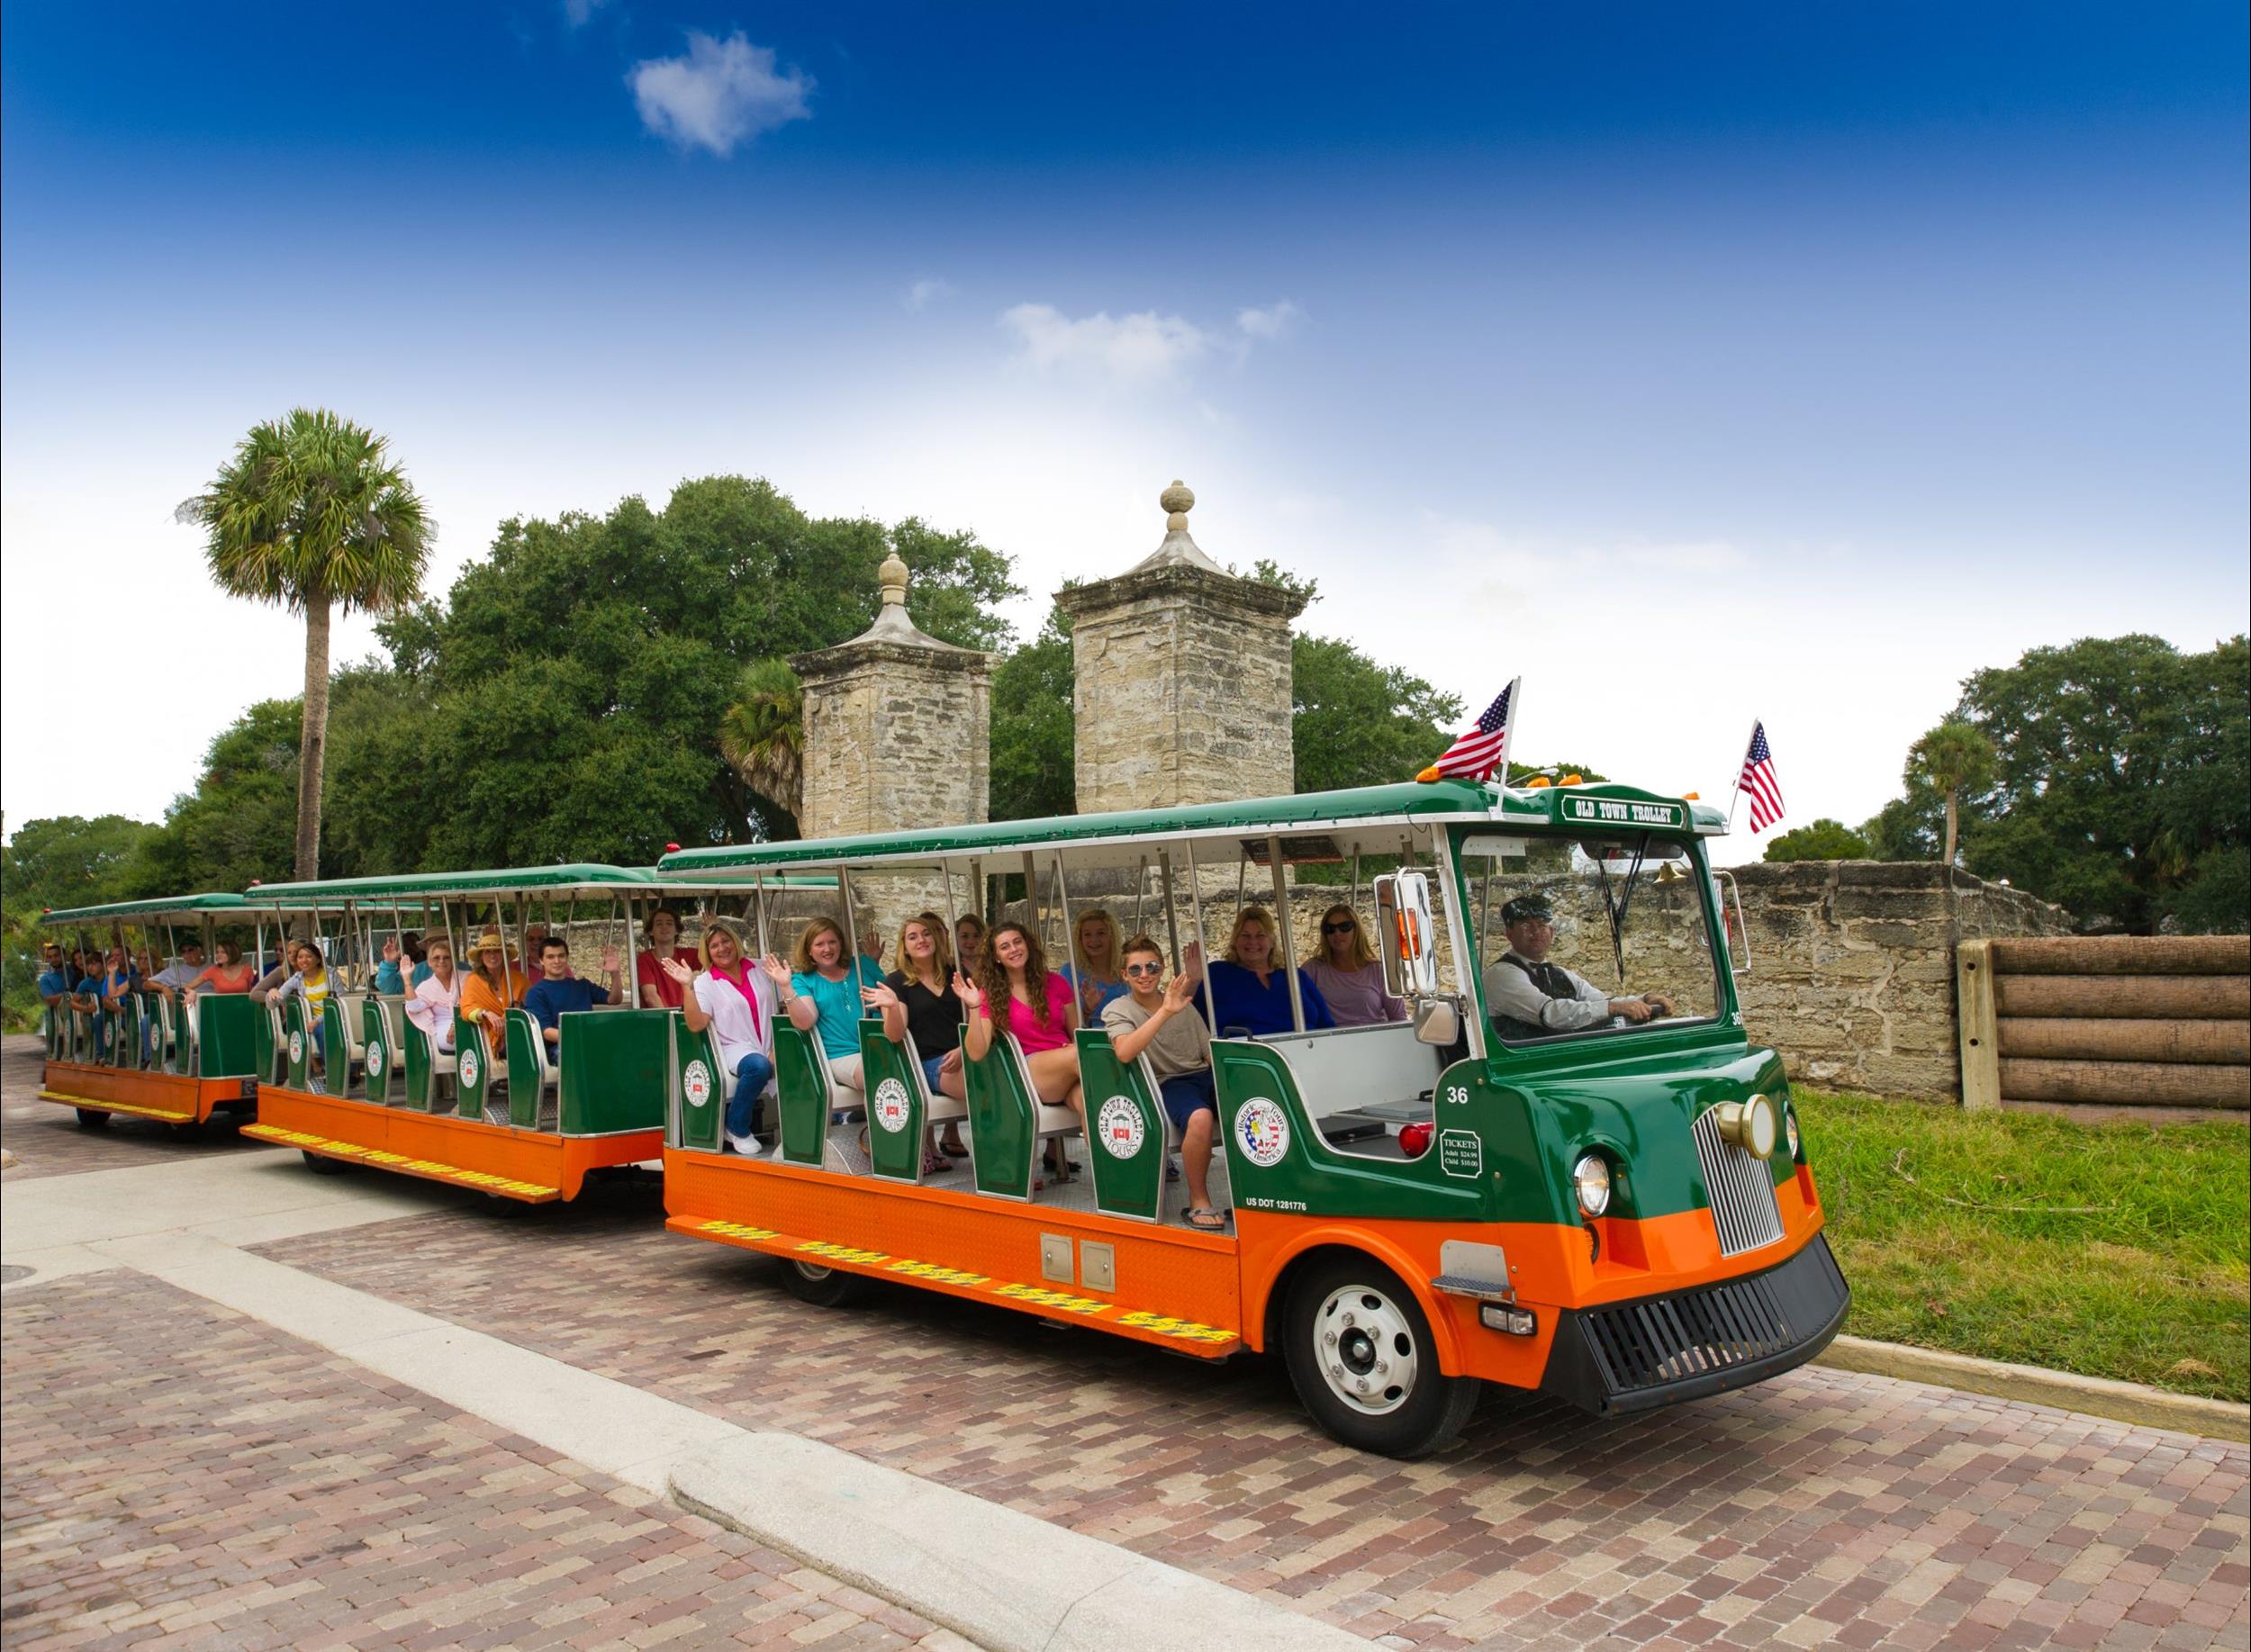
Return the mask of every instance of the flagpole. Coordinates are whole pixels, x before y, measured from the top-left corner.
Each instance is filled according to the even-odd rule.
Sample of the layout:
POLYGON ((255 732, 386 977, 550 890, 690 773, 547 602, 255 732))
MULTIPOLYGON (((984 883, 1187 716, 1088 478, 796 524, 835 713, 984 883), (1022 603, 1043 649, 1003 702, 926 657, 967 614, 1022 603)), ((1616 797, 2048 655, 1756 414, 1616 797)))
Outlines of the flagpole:
POLYGON ((1500 785, 1505 790, 1509 784, 1508 759, 1514 732, 1520 719, 1522 703, 1521 675, 1512 681, 1508 690, 1508 713, 1503 730, 1503 738, 1496 772, 1500 785))
POLYGON ((1763 720, 1755 715, 1752 731, 1746 737, 1745 749, 1736 766, 1734 790, 1731 796, 1731 802, 1727 818, 1729 829, 1731 833, 1735 808, 1740 797, 1741 780, 1749 757, 1749 751, 1763 720))

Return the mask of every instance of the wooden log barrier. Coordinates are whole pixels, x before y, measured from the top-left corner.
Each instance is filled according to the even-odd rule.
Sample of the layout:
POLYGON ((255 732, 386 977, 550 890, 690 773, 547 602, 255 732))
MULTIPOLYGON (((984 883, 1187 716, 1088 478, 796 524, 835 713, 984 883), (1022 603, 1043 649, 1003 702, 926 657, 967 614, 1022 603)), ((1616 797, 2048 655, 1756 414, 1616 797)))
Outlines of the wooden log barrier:
POLYGON ((2020 1102, 2251 1109, 2251 936, 2059 937, 1968 940, 1957 948, 1957 1005, 1964 1106, 1972 1109, 2020 1102))
POLYGON ((2114 1106, 2203 1106, 2251 1111, 2251 1066, 2126 1061, 2026 1060, 2003 1057, 1998 1063, 2001 1092, 2009 1100, 2098 1104, 2114 1106))

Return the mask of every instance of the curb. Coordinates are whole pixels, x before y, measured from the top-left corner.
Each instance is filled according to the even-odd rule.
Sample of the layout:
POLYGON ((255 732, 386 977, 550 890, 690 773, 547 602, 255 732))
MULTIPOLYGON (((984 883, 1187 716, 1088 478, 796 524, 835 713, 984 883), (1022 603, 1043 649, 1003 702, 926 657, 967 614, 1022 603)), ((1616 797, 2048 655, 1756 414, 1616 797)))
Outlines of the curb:
POLYGON ((1923 1383, 2130 1423, 2241 1443, 2251 1442, 2251 1406, 2214 1399, 2178 1395, 2142 1385, 1841 1335, 1813 1363, 1825 1367, 1923 1383))
POLYGON ((990 1652, 1094 1652, 1161 1645, 1187 1652, 1366 1652, 1366 1640, 1272 1602, 1007 1507, 864 1460, 835 1447, 786 1433, 760 1431, 688 1455, 672 1465, 668 1489, 678 1504, 967 1638, 990 1652))

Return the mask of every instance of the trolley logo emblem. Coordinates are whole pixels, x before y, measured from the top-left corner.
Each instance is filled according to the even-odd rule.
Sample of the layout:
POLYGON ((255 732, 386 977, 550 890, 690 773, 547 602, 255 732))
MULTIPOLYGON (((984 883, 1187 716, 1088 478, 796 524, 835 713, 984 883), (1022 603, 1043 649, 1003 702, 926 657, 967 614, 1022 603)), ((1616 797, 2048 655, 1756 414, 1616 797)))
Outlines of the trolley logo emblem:
POLYGON ((384 1065, 385 1052, 382 1043, 375 1040, 369 1040, 366 1047, 366 1064, 367 1072, 372 1075, 380 1075, 387 1070, 384 1065))
POLYGON ((474 1049, 465 1046, 460 1052, 457 1063, 457 1073, 462 1084, 474 1088, 479 1081, 480 1065, 478 1057, 474 1049))
POLYGON ((1290 1133, 1287 1115, 1273 1100, 1261 1097, 1247 1101, 1236 1115, 1234 1128, 1238 1146, 1254 1165, 1269 1169, 1284 1159, 1288 1150, 1290 1133))
POLYGON ((683 1074, 682 1082, 683 1094, 691 1106, 700 1108, 707 1105, 711 1093, 712 1075, 707 1065, 701 1060, 691 1060, 683 1074))
POLYGON ((910 1122, 911 1111, 910 1098, 905 1087, 899 1079, 892 1078, 880 1081, 872 1100, 871 1110, 877 1123, 888 1132, 895 1133, 906 1129, 910 1122))
POLYGON ((1130 1160, 1140 1154, 1144 1138, 1144 1124, 1140 1106, 1126 1096, 1114 1096, 1102 1103, 1097 1117, 1097 1130, 1102 1144, 1112 1155, 1122 1160, 1130 1160))
POLYGON ((289 1039, 289 1060, 294 1063, 301 1061, 303 1058, 303 1036, 300 1031, 292 1030, 289 1039))

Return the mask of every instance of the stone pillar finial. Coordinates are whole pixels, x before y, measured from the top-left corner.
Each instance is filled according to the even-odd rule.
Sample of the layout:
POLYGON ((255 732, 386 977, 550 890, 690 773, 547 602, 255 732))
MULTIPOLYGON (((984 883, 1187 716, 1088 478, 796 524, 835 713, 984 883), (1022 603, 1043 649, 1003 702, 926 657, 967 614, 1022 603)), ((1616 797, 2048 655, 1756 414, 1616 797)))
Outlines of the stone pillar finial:
POLYGON ((1166 526, 1168 533, 1184 533, 1188 527, 1187 513, 1195 507, 1195 494, 1179 479, 1174 479, 1160 496, 1160 506, 1168 512, 1166 526))
POLYGON ((887 607, 904 606, 910 570, 894 550, 885 559, 879 568, 880 591, 881 605, 887 607))

